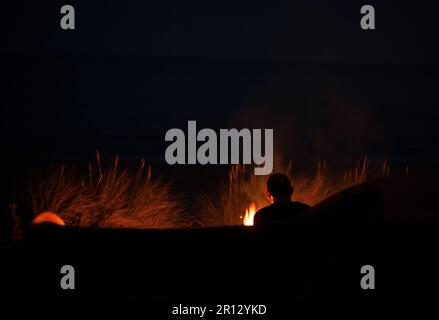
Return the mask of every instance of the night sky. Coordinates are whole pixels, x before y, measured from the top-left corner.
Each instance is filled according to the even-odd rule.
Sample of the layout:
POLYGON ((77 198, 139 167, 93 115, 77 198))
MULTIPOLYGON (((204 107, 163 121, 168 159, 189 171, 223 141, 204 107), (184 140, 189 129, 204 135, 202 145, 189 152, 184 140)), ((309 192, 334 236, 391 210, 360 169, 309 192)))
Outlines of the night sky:
POLYGON ((197 120, 200 127, 262 127, 275 129, 275 142, 285 157, 302 161, 309 159, 350 159, 366 155, 398 161, 435 162, 439 156, 437 149, 439 138, 436 128, 439 120, 437 89, 439 83, 438 48, 436 11, 431 2, 321 1, 258 2, 164 1, 69 1, 76 9, 76 30, 64 31, 59 27, 61 2, 26 2, 2 4, 0 12, 1 56, 1 121, 2 157, 11 159, 27 157, 73 159, 92 156, 95 149, 111 154, 118 153, 123 157, 144 157, 152 161, 163 162, 165 131, 173 127, 185 128, 188 120, 197 120), (360 7, 365 4, 375 5, 377 30, 364 31, 360 27, 360 7))

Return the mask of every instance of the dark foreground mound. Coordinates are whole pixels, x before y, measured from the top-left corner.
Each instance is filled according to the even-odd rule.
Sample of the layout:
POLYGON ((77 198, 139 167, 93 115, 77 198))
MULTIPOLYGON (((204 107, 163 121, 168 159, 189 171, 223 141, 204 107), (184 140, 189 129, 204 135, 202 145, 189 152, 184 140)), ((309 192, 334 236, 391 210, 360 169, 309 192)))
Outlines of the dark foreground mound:
POLYGON ((439 214, 432 180, 404 177, 364 184, 345 191, 321 203, 301 220, 287 222, 265 228, 237 227, 178 230, 130 230, 82 229, 44 225, 34 228, 18 246, 3 249, 0 273, 2 295, 42 295, 116 297, 145 297, 153 299, 223 299, 247 299, 304 296, 320 294, 376 295, 399 294, 434 294, 439 283, 437 273, 439 264, 436 258, 439 241, 437 222, 439 214), (363 276, 360 272, 362 265, 373 265, 376 275, 376 290, 363 290, 359 284, 363 276), (72 265, 75 269, 76 290, 62 290, 60 285, 62 265, 72 265))

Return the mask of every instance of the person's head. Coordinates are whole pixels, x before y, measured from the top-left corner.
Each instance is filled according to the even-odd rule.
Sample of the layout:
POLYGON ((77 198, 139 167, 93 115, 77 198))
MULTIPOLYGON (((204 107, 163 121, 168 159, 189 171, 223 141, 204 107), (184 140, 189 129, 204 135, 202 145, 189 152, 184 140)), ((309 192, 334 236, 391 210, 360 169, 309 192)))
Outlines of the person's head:
POLYGON ((289 179, 286 175, 279 173, 273 173, 268 179, 266 184, 267 188, 266 194, 268 198, 271 202, 286 201, 290 200, 293 193, 293 188, 289 179))

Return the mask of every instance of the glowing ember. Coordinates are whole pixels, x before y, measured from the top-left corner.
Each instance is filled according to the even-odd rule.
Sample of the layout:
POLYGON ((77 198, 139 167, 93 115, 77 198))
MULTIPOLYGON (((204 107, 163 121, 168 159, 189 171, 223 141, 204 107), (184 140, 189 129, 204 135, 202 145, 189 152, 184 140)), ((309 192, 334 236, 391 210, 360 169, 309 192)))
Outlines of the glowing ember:
POLYGON ((254 222, 254 216, 256 212, 256 207, 255 203, 251 203, 247 209, 243 218, 243 224, 246 226, 253 226, 254 222))
POLYGON ((37 225, 37 224, 48 223, 57 224, 55 225, 64 226, 65 224, 64 222, 57 214, 49 212, 45 212, 40 214, 33 220, 32 224, 37 225))

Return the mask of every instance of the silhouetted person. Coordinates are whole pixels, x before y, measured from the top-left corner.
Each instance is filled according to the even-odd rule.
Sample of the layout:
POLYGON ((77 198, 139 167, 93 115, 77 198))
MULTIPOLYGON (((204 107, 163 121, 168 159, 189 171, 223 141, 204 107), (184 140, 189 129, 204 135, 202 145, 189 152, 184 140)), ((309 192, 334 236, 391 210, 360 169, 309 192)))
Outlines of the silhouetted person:
POLYGON ((270 176, 267 181, 267 188, 266 195, 272 204, 259 210, 254 217, 254 225, 257 226, 266 225, 276 221, 298 218, 305 211, 311 207, 298 201, 291 201, 294 190, 289 179, 285 174, 275 173, 270 176))

